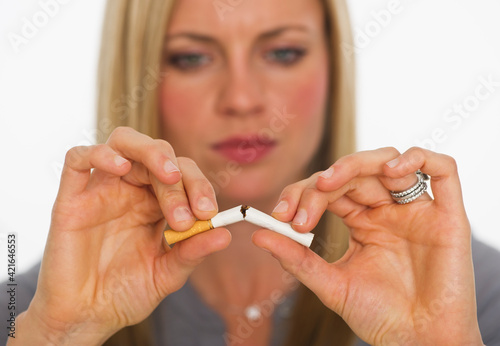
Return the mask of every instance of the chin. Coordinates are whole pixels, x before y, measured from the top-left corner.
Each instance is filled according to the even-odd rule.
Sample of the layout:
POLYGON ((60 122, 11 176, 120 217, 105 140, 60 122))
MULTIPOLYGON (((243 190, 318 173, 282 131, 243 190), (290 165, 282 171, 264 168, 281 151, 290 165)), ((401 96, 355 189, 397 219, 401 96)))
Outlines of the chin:
POLYGON ((224 200, 228 202, 234 202, 234 204, 246 204, 250 205, 258 203, 259 204, 263 201, 268 201, 271 197, 268 192, 261 189, 250 184, 244 187, 239 187, 231 189, 229 187, 225 189, 220 191, 218 195, 217 194, 218 199, 224 200))
POLYGON ((241 174, 241 175, 233 177, 225 187, 214 185, 217 195, 217 199, 224 204, 240 204, 257 205, 275 203, 284 187, 280 182, 276 180, 276 174, 270 175, 271 174, 257 176, 245 174, 241 174))

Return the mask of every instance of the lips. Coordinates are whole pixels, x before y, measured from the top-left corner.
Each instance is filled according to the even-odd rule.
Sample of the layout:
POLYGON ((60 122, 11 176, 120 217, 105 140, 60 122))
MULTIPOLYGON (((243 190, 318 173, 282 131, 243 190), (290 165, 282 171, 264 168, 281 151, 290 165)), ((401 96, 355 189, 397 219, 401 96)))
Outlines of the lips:
POLYGON ((277 142, 274 140, 263 138, 260 136, 252 135, 250 136, 241 136, 231 137, 215 144, 212 146, 213 150, 227 159, 231 160, 243 165, 255 163, 259 161, 269 154, 276 146, 277 142))

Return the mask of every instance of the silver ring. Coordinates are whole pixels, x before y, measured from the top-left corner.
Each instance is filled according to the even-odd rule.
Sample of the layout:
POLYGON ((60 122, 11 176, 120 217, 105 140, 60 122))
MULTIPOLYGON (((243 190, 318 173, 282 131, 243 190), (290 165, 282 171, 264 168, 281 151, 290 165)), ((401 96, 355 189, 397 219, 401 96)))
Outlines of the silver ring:
POLYGON ((418 170, 416 173, 418 179, 417 183, 408 189, 403 191, 390 191, 390 193, 395 202, 399 204, 407 204, 414 201, 425 193, 427 189, 427 182, 429 179, 429 175, 425 174, 418 170))

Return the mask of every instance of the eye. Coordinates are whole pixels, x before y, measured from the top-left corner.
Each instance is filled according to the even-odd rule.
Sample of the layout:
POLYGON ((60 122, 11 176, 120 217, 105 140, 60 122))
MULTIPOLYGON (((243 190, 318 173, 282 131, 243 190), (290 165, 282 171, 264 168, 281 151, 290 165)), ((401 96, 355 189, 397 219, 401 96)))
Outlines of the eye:
POLYGON ((276 62, 283 65, 290 65, 294 63, 299 61, 306 53, 305 49, 297 48, 279 48, 281 49, 276 49, 266 53, 265 58, 272 62, 276 62))
POLYGON ((168 64, 182 70, 190 70, 195 69, 201 67, 205 65, 211 61, 210 57, 204 54, 194 53, 181 53, 175 54, 170 55, 167 59, 168 64))

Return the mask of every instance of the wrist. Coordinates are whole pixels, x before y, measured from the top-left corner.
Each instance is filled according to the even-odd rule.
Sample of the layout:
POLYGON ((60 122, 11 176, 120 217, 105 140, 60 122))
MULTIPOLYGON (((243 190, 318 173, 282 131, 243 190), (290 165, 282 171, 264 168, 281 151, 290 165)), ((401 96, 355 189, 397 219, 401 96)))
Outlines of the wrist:
POLYGON ((8 337, 7 346, 33 345, 101 345, 115 332, 106 333, 98 332, 98 328, 92 328, 88 325, 79 324, 55 323, 49 324, 43 318, 39 318, 33 313, 27 311, 18 315, 16 319, 16 328, 15 337, 8 337))

